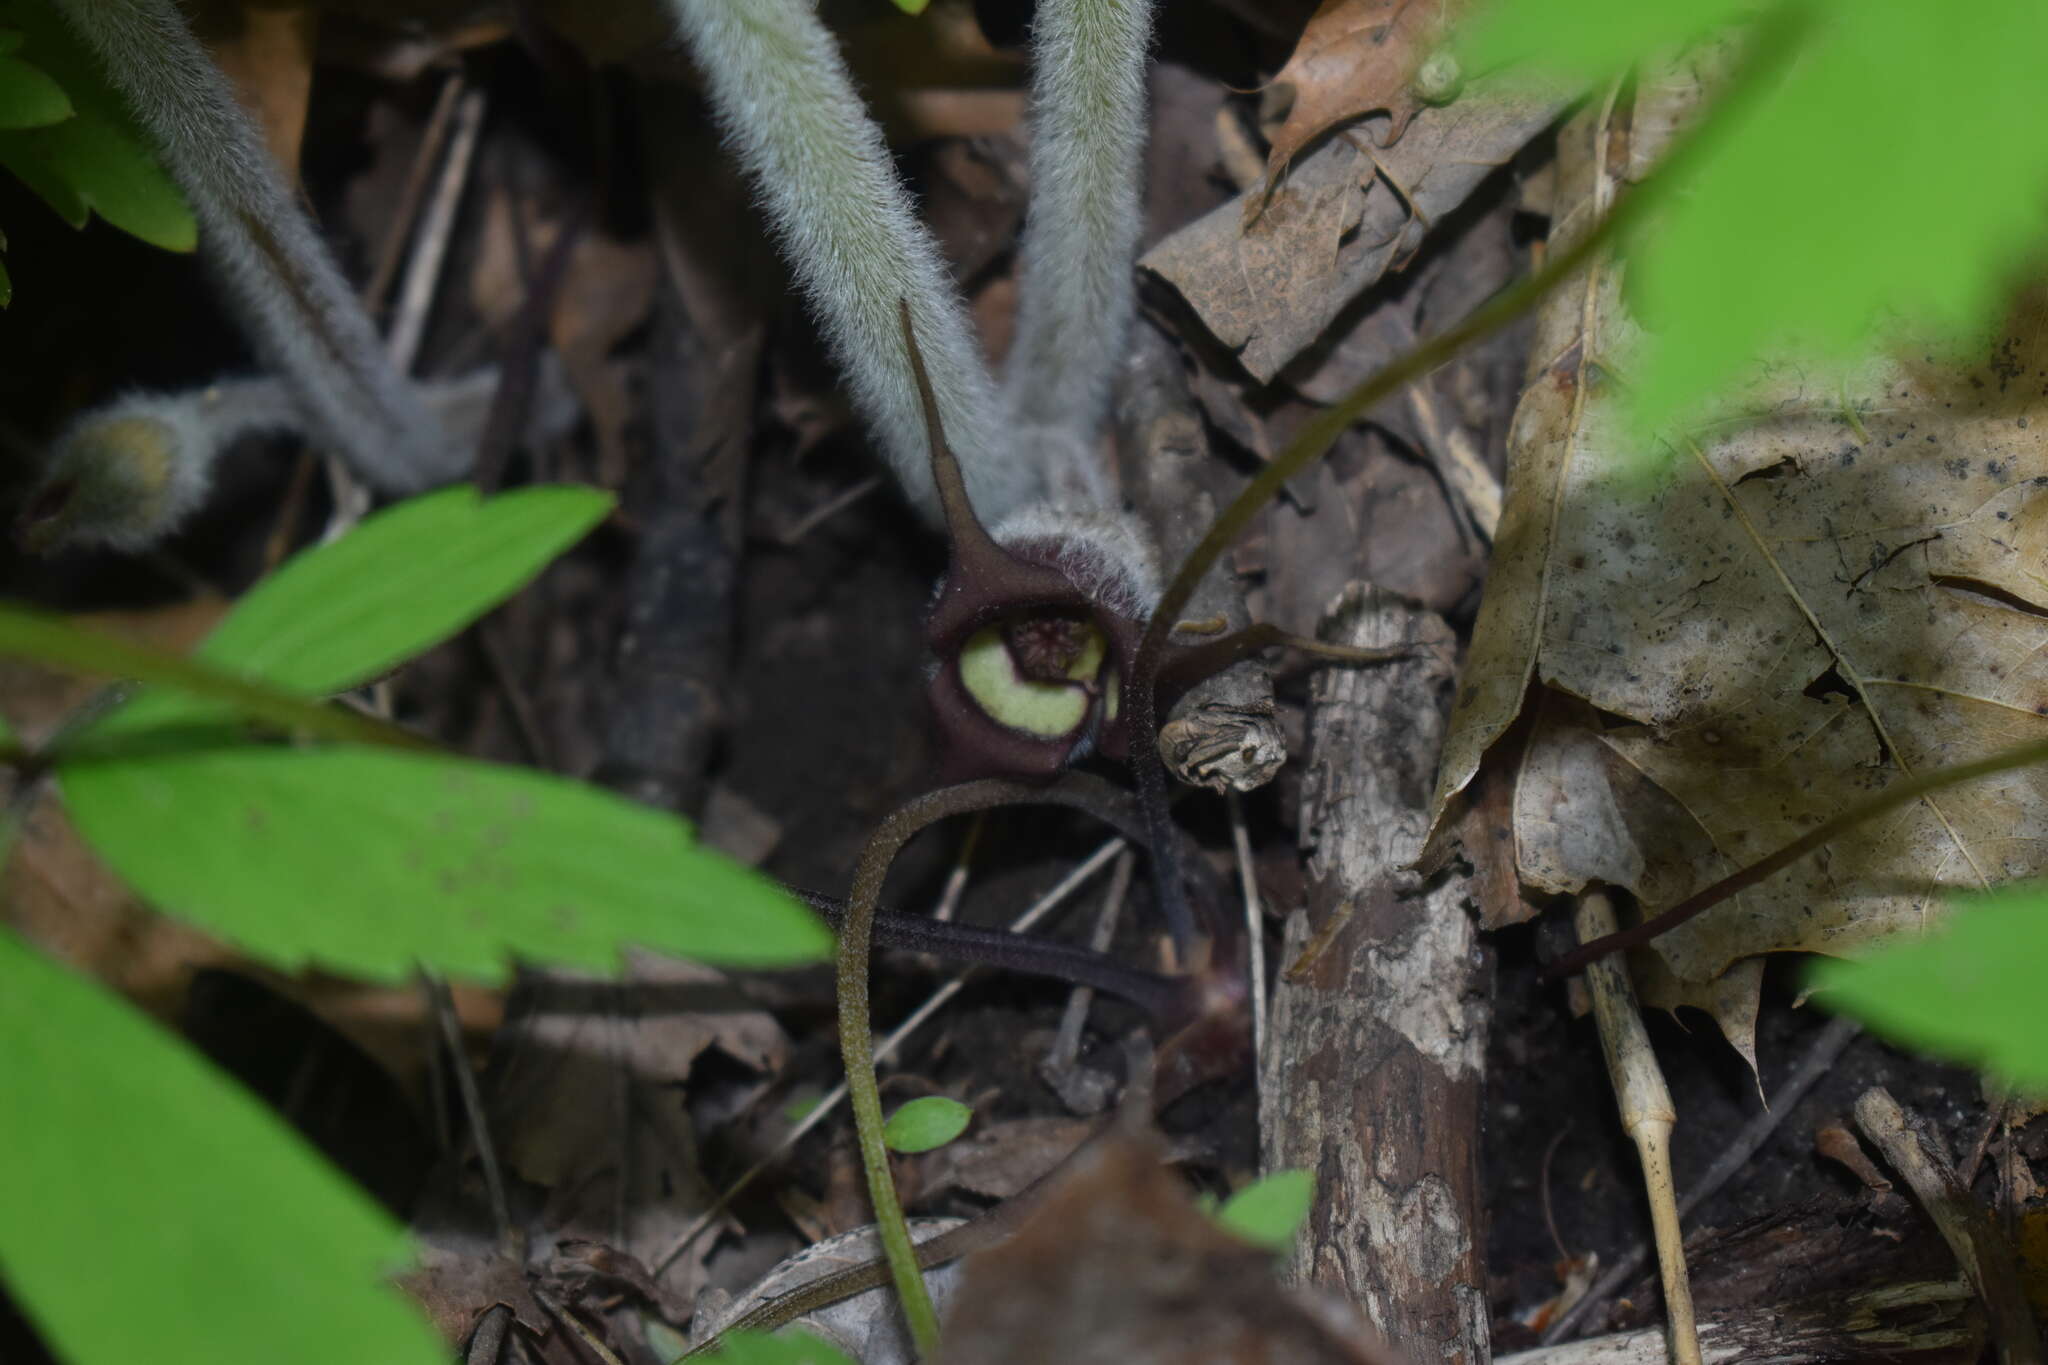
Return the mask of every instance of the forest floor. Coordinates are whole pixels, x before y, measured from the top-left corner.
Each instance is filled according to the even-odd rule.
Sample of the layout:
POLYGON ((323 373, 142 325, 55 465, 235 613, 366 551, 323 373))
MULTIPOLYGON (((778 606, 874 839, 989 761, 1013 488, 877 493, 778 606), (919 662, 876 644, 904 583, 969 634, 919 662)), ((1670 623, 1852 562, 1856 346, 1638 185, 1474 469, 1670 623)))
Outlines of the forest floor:
MULTIPOLYGON (((626 74, 550 69, 502 30, 397 34, 340 7, 320 27, 297 166, 319 218, 359 280, 381 260, 447 81, 482 95, 486 112, 426 317, 420 371, 451 375, 505 354, 535 294, 582 415, 571 430, 513 458, 507 481, 581 480, 619 492, 619 513, 514 603, 388 682, 394 715, 460 752, 609 781, 682 808, 713 843, 790 885, 840 893, 876 821, 930 782, 921 617, 945 553, 881 478, 817 340, 688 91, 645 100, 626 74), (634 569, 652 536, 668 537, 690 592, 655 593, 634 569), (580 233, 557 280, 543 266, 562 231, 580 233)), ((579 1238, 628 1252, 655 1280, 579 1287, 625 1360, 665 1359, 700 1291, 739 1291, 785 1254, 871 1221, 846 1114, 836 1109, 785 1154, 775 1144, 839 1074, 827 972, 721 977, 649 968, 610 994, 539 975, 504 994, 464 987, 457 1002, 530 1240, 558 1248, 579 1238), (685 1242, 719 1190, 773 1155, 721 1224, 685 1242)), ((185 1030, 432 1241, 477 1187, 462 1111, 418 997, 319 977, 283 980, 133 905, 43 810, 9 876, 9 918, 185 1030)), ((1568 922, 1537 897, 1532 919, 1482 936, 1483 1120, 1477 1133, 1486 1307, 1495 1355, 1532 1348, 1559 1299, 1649 1236, 1648 1206, 1583 1000, 1540 968, 1571 943, 1568 922)), ((1858 1036, 1741 1170, 1693 1215, 1693 1277, 1703 1320, 1955 1273, 1944 1244, 1913 1203, 1818 1150, 1874 1084, 1925 1119, 2017 1239, 2045 1130, 2000 1124, 1976 1077, 1858 1036)), ((1146 323, 1176 340, 1211 441, 1205 483, 1225 497, 1396 339, 1443 324, 1530 266, 1544 238, 1549 146, 1541 131, 1506 156, 1269 383, 1255 379, 1156 274, 1146 277, 1146 323)), ((154 252, 99 226, 72 234, 10 180, 0 186, 14 290, 0 432, 19 471, 69 410, 121 388, 195 385, 249 364, 195 261, 154 252)), ((1489 550, 1406 403, 1353 426, 1324 464, 1263 516, 1231 561, 1254 616, 1309 635, 1346 582, 1370 582, 1443 617, 1464 642, 1478 610, 1489 550)), ((1023 170, 1022 6, 993 2, 981 19, 853 16, 854 50, 993 353, 1008 340, 1023 170)), ((1043 1075, 1070 992, 1058 983, 979 972, 883 1069, 887 1102, 940 1092, 974 1105, 968 1138, 898 1166, 913 1214, 973 1214, 1047 1171, 1092 1125, 1043 1075)), ((189 643, 286 548, 316 537, 331 504, 319 463, 282 441, 235 451, 203 516, 151 556, 0 554, 7 593, 164 642, 189 643)), ((1145 247, 1230 204, 1263 165, 1261 97, 1314 5, 1171 5, 1156 53, 1145 247)), ((1675 1183, 1683 1195, 1822 1038, 1830 1017, 1798 1002, 1798 960, 1766 972, 1755 1045, 1762 1083, 1706 1014, 1650 1012, 1649 1027, 1676 1104, 1675 1183)), ((889 883, 892 905, 930 907, 964 859, 963 921, 1001 926, 1095 850, 1104 836, 1078 815, 1000 812, 973 836, 957 821, 915 843, 889 883)), ((1157 1115, 1190 1180, 1223 1194, 1259 1173, 1261 1097, 1249 1059, 1157 1115)), ((1299 762, 1243 803, 1272 973, 1287 967, 1281 925, 1306 897, 1299 762)), ((1429 384, 1497 482, 1522 377, 1527 328, 1496 336, 1429 384)), ((453 1237, 423 1298, 452 1332, 512 1291, 519 1274, 453 1237)), ((952 971, 898 954, 878 960, 873 1018, 885 1033, 952 971)), ((1660 1321, 1654 1261, 1577 1330, 1594 1336, 1660 1321)), ((0 670, 0 710, 18 723, 73 703, 78 692, 12 665, 0 670)), ((1205 793, 1178 812, 1225 880, 1237 877, 1226 805, 1205 793)), ((1310 667, 1291 655, 1276 677, 1279 723, 1299 754, 1310 728, 1310 667)), ((1113 1069, 1136 1010, 1098 1000, 1080 1061, 1113 1069)), ((1142 961, 1158 949, 1141 877, 1114 950, 1142 961)), ((1897 1359, 1976 1360, 1982 1329, 1897 1359)), ((1107 876, 1076 897, 1059 933, 1082 938, 1107 876)), ((581 1359, 559 1333, 527 1348, 548 1361, 581 1359)), ((289 103, 291 69, 265 77, 289 103)))

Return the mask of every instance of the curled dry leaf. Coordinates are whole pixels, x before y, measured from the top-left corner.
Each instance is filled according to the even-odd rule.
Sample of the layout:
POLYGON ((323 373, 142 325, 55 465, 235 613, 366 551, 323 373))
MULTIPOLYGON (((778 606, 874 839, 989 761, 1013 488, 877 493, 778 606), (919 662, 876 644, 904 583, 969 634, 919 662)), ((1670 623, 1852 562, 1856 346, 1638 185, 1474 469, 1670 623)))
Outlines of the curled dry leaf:
POLYGON ((1263 384, 1318 338, 1360 292, 1408 260, 1435 223, 1463 203, 1478 185, 1551 122, 1563 102, 1551 96, 1479 86, 1447 107, 1427 109, 1415 116, 1398 143, 1381 149, 1356 130, 1341 132, 1297 161, 1269 196, 1258 186, 1179 230, 1148 252, 1139 263, 1177 288, 1219 343, 1236 352, 1247 371, 1263 384), (1247 208, 1263 197, 1264 209, 1253 218, 1247 208))
MULTIPOLYGON (((1511 433, 1508 505, 1438 784, 1436 824, 1525 705, 1531 682, 1589 703, 1536 714, 1514 801, 1522 878, 1552 892, 1600 882, 1629 888, 1650 913, 1757 859, 1900 777, 1971 760, 2048 733, 2048 313, 2038 298, 2020 307, 1989 358, 1954 361, 1913 350, 1848 377, 1824 378, 1783 360, 1760 364, 1740 412, 1676 435, 1654 455, 1633 446, 1618 399, 1643 335, 1625 310, 1620 266, 1603 259, 1549 301, 1538 321, 1530 378, 1511 433)), ((2019 771, 1936 794, 1858 831, 1659 940, 1654 949, 1681 990, 1729 1019, 1753 1008, 1754 988, 1716 979, 1743 958, 1788 948, 1836 953, 1930 922, 1946 893, 2048 872, 2048 777, 2019 771)), ((1712 87, 1723 56, 1708 50, 1641 86, 1632 107, 1589 110, 1560 136, 1557 249, 1584 233, 1712 87)))
POLYGON ((1271 1255, 1226 1233, 1196 1208, 1183 1184, 1163 1167, 1153 1143, 1111 1134, 1090 1147, 1014 1238, 969 1258, 942 1336, 939 1365, 1037 1365, 1050 1360, 1072 1365, 1158 1365, 1197 1359, 1220 1365, 1372 1365, 1381 1358, 1364 1344, 1364 1331, 1347 1307, 1282 1288, 1273 1277, 1271 1255))
POLYGON ((1390 125, 1376 141, 1383 149, 1397 143, 1425 102, 1415 90, 1414 75, 1447 25, 1450 7, 1437 0, 1324 0, 1303 30, 1296 47, 1272 84, 1292 93, 1292 103, 1281 127, 1272 134, 1266 176, 1268 188, 1278 181, 1297 153, 1315 138, 1342 123, 1378 113, 1388 114, 1390 125))

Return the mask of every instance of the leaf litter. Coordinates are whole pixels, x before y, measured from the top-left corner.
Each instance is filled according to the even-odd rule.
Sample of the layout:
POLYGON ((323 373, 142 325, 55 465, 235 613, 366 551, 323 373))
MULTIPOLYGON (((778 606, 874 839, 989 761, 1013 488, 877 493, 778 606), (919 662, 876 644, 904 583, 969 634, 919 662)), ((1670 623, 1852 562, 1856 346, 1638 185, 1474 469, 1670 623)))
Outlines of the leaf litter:
MULTIPOLYGON (((1523 879, 1553 893, 1601 882, 1629 888, 1649 914, 1775 849, 1890 782, 2048 735, 2048 578, 2041 570, 2048 466, 2039 414, 2048 367, 2042 302, 2023 300, 1988 354, 1960 360, 1906 344, 1839 383, 1783 357, 1759 363, 1731 412, 1671 438, 1660 458, 1643 451, 1625 416, 1629 376, 1643 344, 1619 266, 1598 261, 1543 309, 1510 444, 1510 497, 1439 780, 1438 818, 1526 705, 1531 683, 1579 703, 1536 706, 1515 792, 1515 827, 1523 879)), ((1745 1053, 1754 1021, 1755 967, 1735 986, 1722 975, 1757 954, 1791 950, 1842 953, 1933 922, 1946 895, 2048 871, 2044 778, 2016 771, 1933 795, 1865 828, 1657 940, 1650 951, 1670 976, 1656 995, 1706 1006, 1745 1053)), ((1713 83, 1718 54, 1709 51, 1642 85, 1632 108, 1589 110, 1560 135, 1560 249, 1633 180, 1713 83)))

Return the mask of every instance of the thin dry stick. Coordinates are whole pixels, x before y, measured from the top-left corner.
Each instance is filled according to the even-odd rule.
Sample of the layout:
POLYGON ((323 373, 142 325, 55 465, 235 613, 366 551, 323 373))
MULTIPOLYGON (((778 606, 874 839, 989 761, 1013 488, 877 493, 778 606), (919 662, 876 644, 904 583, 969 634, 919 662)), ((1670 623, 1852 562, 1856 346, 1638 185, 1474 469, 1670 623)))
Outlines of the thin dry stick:
POLYGON ((953 865, 932 913, 932 919, 949 922, 955 915, 964 892, 971 869, 973 856, 985 823, 985 813, 978 813, 970 820, 966 833, 962 839, 953 865))
POLYGON ((1424 446, 1477 529, 1488 543, 1493 542, 1503 510, 1503 487, 1461 428, 1445 425, 1426 380, 1409 386, 1406 396, 1424 446))
POLYGON ((503 1178, 474 1071, 469 1062, 460 1025, 451 994, 445 980, 431 973, 422 973, 422 981, 434 1013, 438 1018, 463 1106, 468 1117, 484 1175, 491 1210, 501 1245, 511 1245, 512 1225, 503 1178))
MULTIPOLYGON (((1635 994, 1621 962, 1610 959, 1588 966, 1587 981, 1610 1075, 1620 1108, 1623 1126, 1638 1148, 1649 1198, 1666 1306, 1669 1347, 1675 1365, 1700 1365, 1702 1361, 1685 1263, 1668 1144, 1675 1121, 1675 1110, 1644 1028, 1635 994)), ((1581 942, 1593 940, 1616 930, 1612 901, 1604 891, 1589 891, 1580 899, 1576 920, 1581 942)))
POLYGON ((1253 1040, 1255 1115, 1263 1110, 1267 1005, 1266 969, 1263 930, 1263 917, 1241 797, 1235 790, 1224 792, 1232 830, 1233 846, 1244 910, 1249 984, 1249 1002, 1253 1040))
MULTIPOLYGON (((1828 1024, 1764 1110, 1746 1124, 1711 1167, 1681 1200, 1678 1209, 1681 1225, 1747 1163, 1862 1031, 1860 1023, 1840 1016, 1828 1024)), ((1613 1298, 1646 1262, 1650 1247, 1638 1241, 1608 1269, 1583 1297, 1544 1331, 1541 1344, 1552 1345, 1564 1340, 1593 1311, 1613 1298)))
POLYGON ((603 1365, 624 1365, 623 1361, 604 1342, 577 1314, 536 1285, 532 1289, 535 1298, 556 1320, 566 1326, 581 1345, 603 1365))
POLYGON ((2011 1248, 2003 1242, 1987 1215, 1962 1186, 1946 1150, 1909 1117, 1883 1087, 1871 1087, 1858 1098, 1854 1109, 1858 1126, 1910 1188, 1953 1251, 1963 1271, 1987 1308, 2001 1365, 2041 1365, 2041 1339, 2024 1294, 2011 1248))
MULTIPOLYGON (((460 96, 445 159, 405 268, 385 345, 397 373, 410 374, 423 338, 426 320, 441 276, 458 207, 480 135, 486 105, 484 93, 471 90, 460 96)), ((353 476, 336 456, 326 461, 334 509, 322 536, 322 543, 331 542, 356 525, 369 510, 371 497, 368 487, 353 476)))
POLYGON ((385 297, 394 282, 423 199, 431 171, 441 154, 458 98, 464 88, 464 79, 459 71, 447 78, 440 91, 381 247, 377 264, 362 294, 365 307, 373 316, 381 309, 385 297))
MULTIPOLYGON (((848 1092, 843 1079, 769 1151, 728 1187, 711 1208, 697 1218, 651 1268, 657 1276, 702 1235, 738 1195, 844 1101, 848 1092)), ((1008 926, 1013 933, 1028 931, 1068 899, 1129 845, 1122 836, 1109 839, 1008 926)), ((891 1058, 906 1040, 952 999, 980 969, 970 967, 954 975, 875 1047, 876 1061, 891 1058)))
POLYGON ((486 98, 482 91, 471 90, 461 95, 446 156, 420 226, 416 242, 401 285, 387 340, 387 350, 400 372, 410 373, 416 360, 435 293, 438 288, 455 221, 484 122, 486 98))
MULTIPOLYGON (((1072 989, 1053 1045, 1046 1062, 1055 1071, 1064 1072, 1072 1068, 1077 1060, 1081 1036, 1095 992, 1091 986, 1077 985, 1072 989)), ((1090 941, 1090 948, 1097 953, 1107 953, 1135 870, 1135 853, 1126 847, 1119 853, 1090 941)))

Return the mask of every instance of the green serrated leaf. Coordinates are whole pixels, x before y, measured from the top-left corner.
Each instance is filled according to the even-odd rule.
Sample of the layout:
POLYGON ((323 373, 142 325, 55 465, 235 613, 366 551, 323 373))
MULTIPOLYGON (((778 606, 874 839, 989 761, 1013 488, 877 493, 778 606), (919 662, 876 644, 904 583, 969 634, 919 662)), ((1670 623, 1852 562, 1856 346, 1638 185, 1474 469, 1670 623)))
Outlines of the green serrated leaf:
POLYGON ((180 1043, 101 989, 44 960, 11 934, 0 930, 0 1050, 6 1055, 6 1102, 0 1105, 0 1271, 11 1295, 62 1358, 76 1365, 217 1365, 223 1361, 289 1360, 298 1365, 446 1365, 447 1351, 417 1312, 382 1278, 410 1257, 400 1229, 275 1116, 180 1043))
POLYGON ((702 1358, 709 1365, 854 1365, 847 1357, 810 1335, 801 1331, 787 1330, 774 1335, 752 1331, 737 1331, 722 1337, 719 1348, 702 1358))
POLYGON ((73 116, 74 110, 71 102, 57 82, 39 68, 17 57, 0 54, 0 129, 26 129, 54 124, 73 116))
MULTIPOLYGON (((2041 126, 2048 104, 2035 59, 2048 43, 2048 8, 2034 0, 1984 0, 1962 24, 1945 6, 1856 0, 1788 1, 1756 10, 1796 16, 1801 50, 1744 112, 1722 127, 1654 221, 1626 247, 1632 301, 1657 335, 1653 350, 1630 376, 1637 418, 1647 428, 1687 414, 1765 352, 1788 346, 1824 363, 1853 364, 1905 322, 1953 341, 1978 337, 2004 305, 2006 292, 2048 230, 2048 142, 2010 137, 2013 128, 2041 126), (1911 201, 1901 203, 1894 181, 1900 166, 1914 167, 1911 201)), ((1580 78, 1607 78, 1742 11, 1732 0, 1699 5, 1646 5, 1637 0, 1504 0, 1476 27, 1465 48, 1474 69, 1521 60, 1580 78)))
MULTIPOLYGON (((484 499, 474 487, 458 486, 409 500, 375 514, 334 542, 300 553, 244 596, 195 654, 199 661, 302 695, 328 695, 361 684, 454 634, 518 591, 608 514, 615 500, 600 489, 566 486, 532 487, 484 499)), ((100 734, 222 716, 220 707, 175 694, 158 692, 140 697, 101 724, 100 734)))
POLYGON ((885 1143, 891 1150, 902 1153, 916 1153, 931 1150, 952 1141, 962 1133, 971 1121, 974 1111, 969 1107, 945 1096, 928 1096, 912 1100, 897 1109, 884 1124, 883 1135, 885 1143))
POLYGON ((1808 980, 1819 1004, 1858 1018, 1876 1032, 1925 1052, 1981 1067, 2009 1085, 2038 1094, 2048 1094, 2048 991, 2042 987, 2041 966, 2048 961, 2048 887, 2033 883, 1959 901, 1946 924, 1924 938, 1893 943, 1856 960, 1829 959, 1815 963, 1808 980))
POLYGON ((180 190, 159 166, 143 133, 91 54, 49 8, 17 1, 0 4, 0 23, 25 35, 21 52, 62 89, 75 116, 47 127, 0 131, 0 161, 74 227, 83 227, 89 211, 146 242, 174 251, 191 251, 197 242, 197 226, 180 190))
POLYGON ((195 923, 286 971, 310 964, 383 981, 401 978, 421 965, 452 976, 498 982, 516 955, 602 972, 616 971, 623 946, 639 946, 714 963, 780 967, 827 956, 833 940, 823 923, 762 877, 694 843, 684 821, 600 789, 530 770, 399 750, 234 746, 62 763, 58 773, 72 820, 110 866, 160 909, 195 923))
POLYGON ((1278 1251, 1289 1247, 1312 1205, 1314 1190, 1313 1173, 1302 1169, 1276 1171, 1233 1193, 1216 1214, 1219 1225, 1248 1241, 1278 1251))

